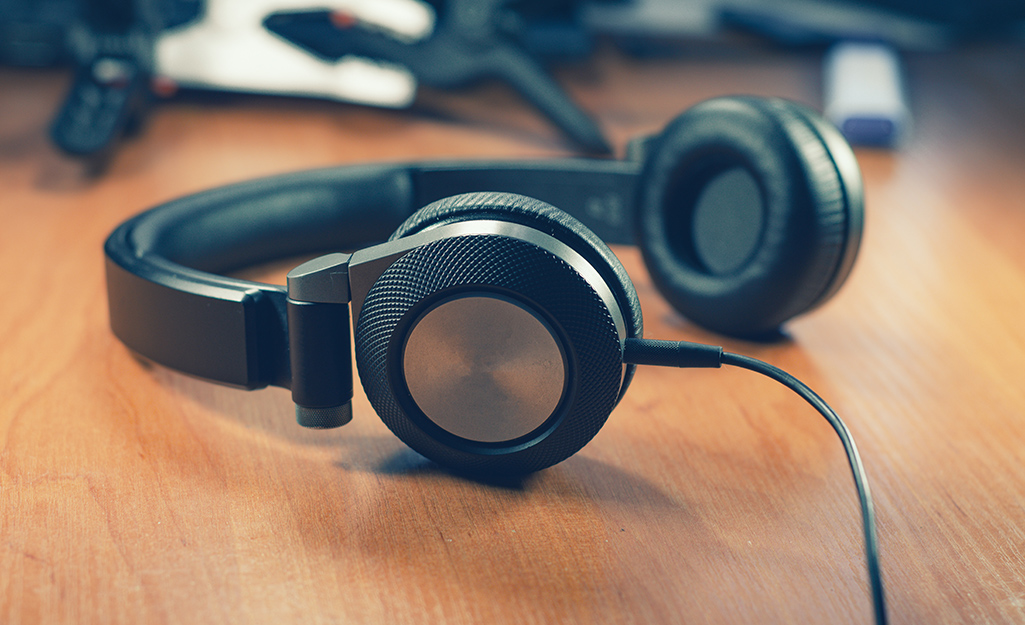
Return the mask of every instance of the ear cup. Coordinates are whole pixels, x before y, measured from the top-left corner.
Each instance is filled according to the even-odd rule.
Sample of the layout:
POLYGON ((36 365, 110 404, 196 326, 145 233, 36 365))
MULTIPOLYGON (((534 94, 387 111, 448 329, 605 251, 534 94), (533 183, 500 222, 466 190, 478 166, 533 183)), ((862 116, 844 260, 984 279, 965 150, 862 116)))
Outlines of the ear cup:
MULTIPOLYGON (((492 219, 511 222, 533 227, 567 244, 584 257, 599 273, 611 289, 624 314, 628 338, 643 338, 643 319, 640 303, 634 286, 621 262, 603 241, 575 218, 545 202, 517 194, 490 192, 481 192, 457 195, 439 200, 417 211, 396 230, 391 239, 403 237, 438 225, 474 219, 492 219)), ((633 376, 635 365, 628 365, 620 394, 624 395, 633 376)))
MULTIPOLYGON (((462 234, 438 238, 406 252, 383 271, 365 296, 356 327, 356 359, 361 381, 375 410, 390 429, 415 451, 444 465, 478 474, 522 474, 546 468, 576 453, 600 430, 625 387, 622 354, 623 327, 630 312, 612 301, 621 285, 606 285, 603 296, 593 287, 603 276, 588 269, 589 279, 579 270, 582 257, 596 253, 565 242, 566 235, 551 242, 561 253, 523 237, 494 234, 462 234)), ((546 224, 543 212, 558 217, 556 210, 519 196, 480 194, 465 204, 457 198, 446 206, 484 206, 482 213, 459 207, 451 211, 429 207, 428 219, 417 220, 420 231, 454 218, 510 221, 502 207, 521 207, 515 214, 533 226, 546 224)), ((541 237, 536 227, 519 228, 533 237, 541 237)), ((411 234, 416 230, 404 227, 398 232, 411 234)))
POLYGON ((860 174, 852 151, 839 132, 804 106, 778 99, 731 97, 704 101, 673 120, 651 143, 637 191, 636 234, 653 281, 670 303, 688 319, 719 333, 750 338, 777 330, 785 321, 822 303, 838 289, 849 273, 860 243, 863 219, 863 199, 860 174))

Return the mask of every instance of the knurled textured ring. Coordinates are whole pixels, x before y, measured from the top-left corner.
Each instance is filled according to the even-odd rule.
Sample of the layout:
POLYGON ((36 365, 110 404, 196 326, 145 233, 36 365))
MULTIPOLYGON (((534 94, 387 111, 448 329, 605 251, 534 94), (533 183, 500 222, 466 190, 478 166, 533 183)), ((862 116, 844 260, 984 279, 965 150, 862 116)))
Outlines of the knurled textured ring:
POLYGON ((386 425, 411 448, 442 465, 477 474, 521 474, 536 471, 560 462, 582 448, 601 428, 617 401, 623 374, 621 345, 613 318, 600 296, 570 264, 547 251, 528 242, 500 235, 470 235, 439 240, 407 253, 388 268, 370 290, 361 309, 356 331, 356 360, 361 381, 371 403, 386 425), (568 362, 568 384, 561 405, 545 424, 523 438, 502 443, 476 443, 437 431, 415 405, 402 378, 401 367, 396 361, 412 321, 435 302, 461 291, 492 291, 515 298, 543 317, 561 338, 568 362))

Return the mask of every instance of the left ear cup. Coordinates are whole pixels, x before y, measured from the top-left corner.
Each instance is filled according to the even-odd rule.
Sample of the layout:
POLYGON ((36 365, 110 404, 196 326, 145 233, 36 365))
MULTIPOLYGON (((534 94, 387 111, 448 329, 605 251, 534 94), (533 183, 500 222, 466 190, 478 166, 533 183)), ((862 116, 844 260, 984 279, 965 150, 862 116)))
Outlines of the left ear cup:
POLYGON ((610 269, 589 268, 597 250, 567 243, 575 237, 560 232, 558 210, 532 199, 508 194, 474 194, 441 201, 426 208, 398 231, 398 237, 456 221, 498 222, 500 232, 442 235, 405 253, 382 272, 363 300, 356 327, 356 359, 361 381, 376 412, 394 433, 415 451, 444 465, 479 474, 521 474, 539 470, 566 459, 586 444, 601 428, 625 388, 622 343, 635 323, 630 309, 616 303, 621 297, 629 300, 624 284, 601 282, 610 269))
POLYGON ((848 275, 859 247, 863 217, 861 178, 853 152, 838 131, 805 107, 784 100, 741 97, 709 99, 683 113, 651 142, 638 187, 636 226, 638 240, 653 280, 670 303, 688 319, 722 334, 750 337, 777 330, 785 321, 822 303, 836 291, 848 275))

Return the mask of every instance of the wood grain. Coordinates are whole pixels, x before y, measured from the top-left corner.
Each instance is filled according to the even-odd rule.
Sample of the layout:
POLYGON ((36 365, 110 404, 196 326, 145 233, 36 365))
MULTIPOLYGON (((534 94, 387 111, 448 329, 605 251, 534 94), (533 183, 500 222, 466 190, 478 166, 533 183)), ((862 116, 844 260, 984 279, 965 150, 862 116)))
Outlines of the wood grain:
MULTIPOLYGON (((376 160, 447 157, 532 157, 570 153, 559 136, 505 88, 489 84, 458 94, 425 92, 411 112, 382 111, 326 102, 263 97, 184 95, 161 104, 142 134, 126 143, 101 177, 51 148, 46 127, 67 83, 65 73, 0 69, 0 403, 0 623, 714 623, 871 622, 855 495, 840 446, 827 424, 785 389, 744 371, 643 370, 603 431, 577 457, 515 484, 483 484, 448 475, 407 449, 386 430, 358 391, 354 422, 338 431, 310 433, 293 424, 289 394, 279 388, 248 393, 207 384, 136 360, 108 331, 101 242, 121 220, 156 202, 220 184, 297 169, 376 160)), ((1025 623, 1025 122, 1025 55, 1021 48, 983 48, 909 57, 908 68, 916 125, 910 141, 897 152, 859 150, 869 209, 864 245, 853 275, 833 301, 788 325, 788 339, 773 344, 725 343, 791 371, 825 396, 848 422, 860 446, 877 499, 884 573, 893 623, 1025 623)), ((741 48, 640 63, 605 50, 591 62, 559 71, 559 79, 599 120, 618 147, 703 98, 728 93, 779 95, 819 105, 818 53, 741 48)), ((618 249, 642 296, 648 337, 722 342, 675 315, 652 287, 636 250, 618 249)), ((260 272, 265 279, 282 279, 280 267, 260 272)))

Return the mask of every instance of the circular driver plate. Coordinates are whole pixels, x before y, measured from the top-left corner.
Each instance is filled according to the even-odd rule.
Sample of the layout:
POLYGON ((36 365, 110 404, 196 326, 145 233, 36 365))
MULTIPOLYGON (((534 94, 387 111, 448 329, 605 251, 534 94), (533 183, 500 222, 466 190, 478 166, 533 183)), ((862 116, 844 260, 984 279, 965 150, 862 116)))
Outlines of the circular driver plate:
POLYGON ((431 308, 416 321, 406 340, 403 357, 404 378, 411 396, 427 418, 453 435, 476 442, 495 443, 517 439, 541 427, 559 407, 565 390, 566 366, 563 350, 547 323, 521 304, 502 296, 473 294, 451 298, 431 308))

